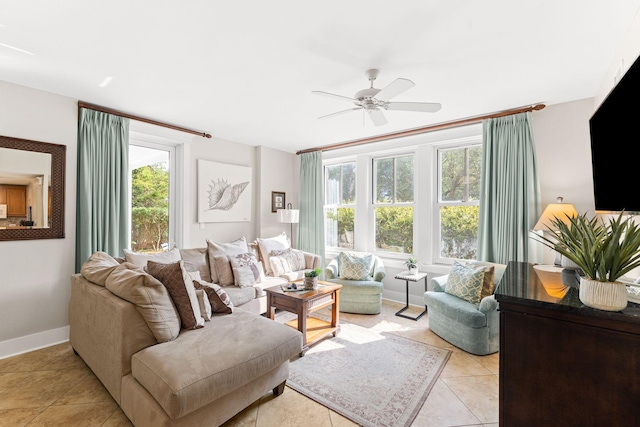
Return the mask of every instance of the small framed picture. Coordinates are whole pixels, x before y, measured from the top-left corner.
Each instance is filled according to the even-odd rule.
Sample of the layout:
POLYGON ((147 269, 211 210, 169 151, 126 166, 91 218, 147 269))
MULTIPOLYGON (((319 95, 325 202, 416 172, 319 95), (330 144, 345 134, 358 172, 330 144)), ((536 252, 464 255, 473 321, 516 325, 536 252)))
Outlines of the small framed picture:
POLYGON ((277 212, 278 209, 284 209, 285 207, 285 193, 283 192, 277 192, 273 191, 272 194, 272 211, 273 213, 277 212))

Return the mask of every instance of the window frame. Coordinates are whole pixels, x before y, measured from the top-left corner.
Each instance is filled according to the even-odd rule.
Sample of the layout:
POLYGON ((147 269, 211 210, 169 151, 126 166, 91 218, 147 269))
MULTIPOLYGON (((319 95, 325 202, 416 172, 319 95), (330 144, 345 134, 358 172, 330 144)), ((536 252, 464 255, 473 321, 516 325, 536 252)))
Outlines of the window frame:
POLYGON ((413 256, 415 252, 416 230, 417 204, 417 197, 416 164, 418 155, 416 150, 397 150, 393 152, 382 152, 370 156, 371 173, 369 175, 369 179, 371 183, 371 196, 369 205, 369 223, 368 228, 370 231, 370 251, 379 256, 387 258, 405 258, 408 256, 413 256), (413 249, 412 253, 387 251, 378 248, 376 240, 376 209, 387 207, 410 207, 413 209, 412 236, 412 245, 413 249), (409 202, 396 202, 397 184, 397 175, 396 160, 401 157, 406 157, 411 156, 413 164, 413 175, 412 179, 413 195, 413 201, 409 202), (393 159, 393 202, 389 203, 381 203, 377 201, 377 160, 393 159))
MULTIPOLYGON (((442 182, 441 177, 442 159, 441 152, 459 149, 467 149, 477 147, 482 148, 482 136, 476 138, 472 138, 470 141, 464 142, 438 144, 434 148, 434 192, 432 217, 433 223, 433 234, 434 238, 432 242, 433 263, 451 265, 455 261, 461 259, 455 258, 445 257, 441 255, 442 226, 440 218, 440 211, 442 207, 449 206, 476 206, 480 207, 480 199, 482 195, 480 193, 477 201, 460 200, 458 201, 442 201, 442 182)), ((469 163, 467 155, 465 165, 467 177, 468 175, 469 163)), ((469 188, 468 182, 465 188, 465 195, 468 200, 469 188)))
POLYGON ((329 162, 323 162, 323 219, 325 226, 325 241, 328 242, 326 226, 327 218, 326 214, 328 209, 340 209, 342 208, 353 209, 354 213, 354 227, 353 231, 354 249, 350 249, 337 246, 329 246, 326 242, 325 245, 325 250, 328 252, 339 252, 347 250, 355 250, 356 234, 356 218, 358 199, 357 181, 358 167, 357 162, 355 158, 340 158, 335 161, 329 162), (355 199, 353 204, 335 203, 337 204, 327 204, 327 168, 334 166, 341 166, 341 172, 338 201, 343 201, 342 195, 343 191, 343 173, 342 166, 350 163, 354 163, 355 177, 355 186, 354 190, 355 194, 355 199))

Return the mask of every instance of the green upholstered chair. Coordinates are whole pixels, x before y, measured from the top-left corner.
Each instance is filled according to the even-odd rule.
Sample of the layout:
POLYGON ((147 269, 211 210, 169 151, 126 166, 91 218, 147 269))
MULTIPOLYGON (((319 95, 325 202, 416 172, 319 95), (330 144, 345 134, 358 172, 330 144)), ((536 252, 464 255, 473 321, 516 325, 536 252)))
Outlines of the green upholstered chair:
MULTIPOLYGON (((483 298, 479 304, 475 305, 453 295, 446 293, 448 274, 431 279, 433 290, 425 292, 424 297, 425 305, 427 306, 429 327, 436 335, 467 352, 477 355, 487 355, 499 351, 499 321, 498 304, 493 295, 483 298)), ((481 263, 495 266, 494 289, 498 286, 506 268, 505 264, 481 263)))
POLYGON ((379 314, 381 310, 383 285, 382 281, 386 274, 383 262, 379 257, 372 255, 372 261, 369 273, 371 280, 350 280, 340 279, 341 256, 337 256, 330 261, 325 270, 325 280, 329 282, 336 283, 343 285, 340 291, 339 311, 348 313, 369 314, 379 314))

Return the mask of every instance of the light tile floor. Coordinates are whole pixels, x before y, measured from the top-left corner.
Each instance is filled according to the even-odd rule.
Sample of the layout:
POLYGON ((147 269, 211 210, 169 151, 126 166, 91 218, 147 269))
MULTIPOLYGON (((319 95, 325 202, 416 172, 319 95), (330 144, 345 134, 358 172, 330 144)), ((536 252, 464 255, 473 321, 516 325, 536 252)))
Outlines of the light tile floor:
MULTIPOLYGON (((17 356, 0 360, 0 427, 37 426, 92 426, 115 427, 132 425, 106 390, 79 357, 74 354, 68 342, 17 356)), ((359 325, 393 333, 438 347, 450 349, 453 353, 413 424, 414 427, 475 426, 498 426, 498 354, 487 356, 474 356, 460 350, 439 338, 428 329, 428 314, 417 321, 402 318, 394 315, 403 305, 384 300, 382 313, 378 315, 360 315, 341 313, 341 319, 359 325)), ((266 395, 227 422, 223 427, 281 427, 316 426, 339 427, 356 425, 349 420, 287 387, 282 396, 276 398, 271 394, 266 395)), ((420 310, 412 308, 407 314, 416 315, 420 310)))

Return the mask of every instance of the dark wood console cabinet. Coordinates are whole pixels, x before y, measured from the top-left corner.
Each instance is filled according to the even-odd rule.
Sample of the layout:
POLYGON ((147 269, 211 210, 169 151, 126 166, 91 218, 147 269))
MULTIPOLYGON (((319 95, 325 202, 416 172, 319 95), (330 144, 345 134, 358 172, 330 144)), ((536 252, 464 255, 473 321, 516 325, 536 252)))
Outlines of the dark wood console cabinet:
POLYGON ((608 312, 585 307, 579 300, 578 280, 574 274, 526 263, 510 262, 496 292, 500 313, 499 398, 499 414, 500 426, 612 426, 640 426, 640 305, 631 302, 622 312, 608 312))

